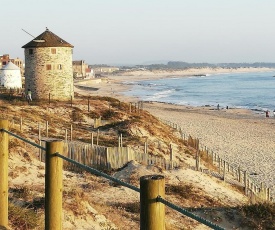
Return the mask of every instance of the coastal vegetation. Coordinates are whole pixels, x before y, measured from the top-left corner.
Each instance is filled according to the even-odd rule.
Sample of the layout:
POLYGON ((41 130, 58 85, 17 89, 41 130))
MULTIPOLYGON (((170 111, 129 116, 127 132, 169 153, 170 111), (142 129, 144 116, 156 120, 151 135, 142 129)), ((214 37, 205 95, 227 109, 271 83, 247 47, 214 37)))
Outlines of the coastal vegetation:
MULTIPOLYGON (((170 143, 174 146, 175 150, 182 155, 182 159, 195 157, 195 150, 187 146, 177 135, 173 129, 159 121, 156 117, 143 110, 129 111, 129 105, 111 97, 86 97, 75 93, 75 99, 73 103, 56 101, 34 101, 30 104, 16 96, 0 98, 0 110, 2 119, 7 119, 11 121, 11 131, 36 142, 38 133, 38 123, 42 124, 49 120, 49 134, 51 138, 64 139, 64 129, 73 124, 74 132, 74 140, 91 143, 90 132, 96 133, 97 129, 93 128, 93 119, 101 117, 113 122, 99 128, 100 132, 99 144, 109 146, 117 145, 117 135, 122 134, 124 144, 142 150, 137 146, 142 146, 145 140, 149 143, 149 152, 165 157, 169 156, 170 143), (21 131, 18 125, 20 117, 23 117, 23 128, 21 131), (89 109, 87 104, 89 98, 89 109)), ((101 229, 125 229, 125 223, 133 223, 132 229, 137 229, 139 221, 139 199, 130 200, 120 193, 122 189, 118 189, 116 185, 96 176, 86 173, 64 172, 64 203, 63 207, 67 219, 63 221, 78 225, 85 220, 94 219, 99 213, 108 217, 109 221, 115 224, 115 226, 105 220, 101 220, 101 229), (118 195, 113 201, 110 196, 115 196, 116 191, 118 195)), ((12 180, 10 187, 10 213, 9 217, 11 229, 42 229, 44 214, 44 189, 43 185, 44 173, 44 165, 38 162, 35 149, 12 137, 10 141, 10 154, 9 158, 11 162, 9 176, 12 180), (33 182, 26 183, 28 176, 33 182)), ((203 191, 195 185, 183 182, 168 181, 166 185, 166 194, 168 199, 190 210, 194 210, 217 224, 227 222, 232 225, 232 222, 238 229, 275 229, 275 205, 268 203, 235 206, 203 191)), ((180 215, 167 208, 166 221, 167 229, 191 229, 196 227, 198 223, 180 215)), ((141 168, 147 168, 143 165, 135 164, 129 179, 131 184, 138 185, 141 168)), ((126 165, 123 169, 108 171, 112 176, 116 173, 130 171, 130 165, 126 165)), ((152 166, 152 173, 160 173, 166 170, 162 168, 152 166)), ((167 178, 171 176, 167 170, 167 178)), ((43 130, 42 135, 46 135, 43 130)))

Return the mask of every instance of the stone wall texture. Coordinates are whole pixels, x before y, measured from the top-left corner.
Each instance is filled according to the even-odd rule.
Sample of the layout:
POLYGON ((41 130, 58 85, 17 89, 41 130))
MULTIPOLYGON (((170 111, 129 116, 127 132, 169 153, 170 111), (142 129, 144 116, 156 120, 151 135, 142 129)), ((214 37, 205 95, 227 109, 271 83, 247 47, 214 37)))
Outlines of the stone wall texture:
POLYGON ((56 100, 68 100, 74 97, 73 82, 72 55, 72 47, 41 47, 39 48, 25 48, 25 85, 26 93, 29 88, 31 90, 33 99, 48 99, 50 94, 51 99, 56 100), (33 50, 33 55, 28 51, 31 49, 33 50), (52 52, 52 49, 56 49, 56 53, 52 52))

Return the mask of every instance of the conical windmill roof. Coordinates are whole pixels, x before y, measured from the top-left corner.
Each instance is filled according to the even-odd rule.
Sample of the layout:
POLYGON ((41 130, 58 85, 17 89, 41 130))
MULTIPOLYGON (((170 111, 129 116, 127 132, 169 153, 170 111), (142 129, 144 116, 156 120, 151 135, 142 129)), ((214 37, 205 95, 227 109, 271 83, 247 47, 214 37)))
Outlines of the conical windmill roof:
POLYGON ((8 63, 8 64, 1 68, 1 70, 20 70, 20 68, 11 62, 8 63))
POLYGON ((29 48, 46 47, 74 47, 69 43, 67 42, 63 39, 56 35, 47 28, 45 32, 44 32, 22 47, 23 48, 29 48))

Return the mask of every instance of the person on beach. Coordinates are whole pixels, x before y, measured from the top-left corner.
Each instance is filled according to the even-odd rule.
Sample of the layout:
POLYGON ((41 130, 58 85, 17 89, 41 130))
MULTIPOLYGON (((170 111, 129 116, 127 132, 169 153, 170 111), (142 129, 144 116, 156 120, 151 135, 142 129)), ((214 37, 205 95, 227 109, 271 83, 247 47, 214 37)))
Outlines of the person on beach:
POLYGON ((31 94, 32 94, 30 89, 28 89, 27 96, 27 100, 29 104, 30 102, 31 100, 32 102, 32 98, 31 94))
POLYGON ((218 111, 220 107, 220 106, 218 103, 217 108, 218 111))
POLYGON ((273 113, 274 119, 275 117, 275 110, 274 108, 273 113))
POLYGON ((267 119, 269 116, 269 111, 267 109, 266 114, 267 119))

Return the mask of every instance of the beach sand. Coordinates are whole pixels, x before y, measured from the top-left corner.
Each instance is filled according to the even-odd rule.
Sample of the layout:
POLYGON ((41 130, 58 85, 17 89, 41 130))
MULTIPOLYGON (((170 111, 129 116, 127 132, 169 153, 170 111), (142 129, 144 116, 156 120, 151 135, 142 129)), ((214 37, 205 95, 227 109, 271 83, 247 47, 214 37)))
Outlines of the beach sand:
MULTIPOLYGON (((228 162, 237 166, 240 166, 242 170, 246 170, 258 183, 263 182, 267 186, 271 188, 271 192, 274 197, 275 183, 275 130, 275 118, 272 117, 266 118, 264 113, 256 113, 252 111, 241 109, 219 109, 208 107, 198 107, 184 106, 162 103, 153 102, 151 103, 144 103, 144 108, 154 115, 162 119, 168 120, 178 124, 186 135, 190 135, 199 138, 201 145, 206 147, 219 155, 228 162)), ((207 74, 212 72, 207 69, 195 72, 159 73, 148 74, 143 71, 120 76, 110 76, 99 83, 94 83, 93 80, 80 82, 76 84, 75 91, 86 95, 111 96, 125 102, 135 102, 140 99, 137 98, 123 96, 123 92, 130 90, 129 85, 124 85, 123 81, 132 81, 147 79, 169 77, 177 75, 183 76, 187 76, 191 74, 207 74), (87 88, 78 88, 83 85, 87 88)), ((247 69, 239 69, 239 72, 248 72, 247 69)), ((265 68, 256 71, 267 71, 265 68)), ((250 73, 256 70, 249 69, 250 73)), ((233 71, 238 72, 235 68, 233 71)))

